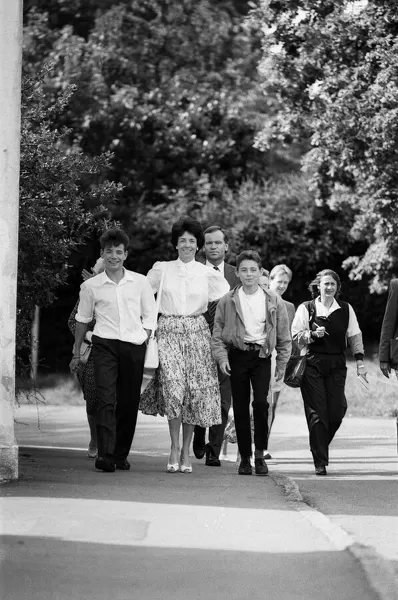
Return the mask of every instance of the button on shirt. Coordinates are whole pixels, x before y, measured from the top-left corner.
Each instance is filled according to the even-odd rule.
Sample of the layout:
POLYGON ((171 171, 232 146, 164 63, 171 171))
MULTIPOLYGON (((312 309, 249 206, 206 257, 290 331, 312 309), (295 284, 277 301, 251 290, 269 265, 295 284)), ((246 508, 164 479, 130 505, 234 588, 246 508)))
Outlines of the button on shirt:
POLYGON ((205 265, 194 260, 186 263, 178 259, 174 261, 156 262, 153 267, 148 273, 147 277, 154 293, 158 291, 163 270, 164 272, 163 288, 160 303, 159 312, 165 315, 194 316, 206 313, 208 303, 219 299, 229 291, 229 284, 220 272, 209 268, 205 265))
POLYGON ((260 288, 253 294, 246 294, 243 290, 243 288, 239 288, 238 293, 244 320, 245 330, 244 342, 249 343, 255 343, 263 345, 266 339, 265 326, 266 322, 265 315, 265 295, 262 289, 260 288))
POLYGON ((146 329, 153 329, 156 322, 156 305, 151 287, 146 277, 140 274, 124 269, 124 276, 118 284, 112 281, 105 272, 89 279, 81 285, 78 310, 76 316, 76 321, 83 323, 89 323, 95 315, 96 321, 93 334, 99 337, 107 339, 116 339, 138 345, 143 344, 147 338, 146 329))

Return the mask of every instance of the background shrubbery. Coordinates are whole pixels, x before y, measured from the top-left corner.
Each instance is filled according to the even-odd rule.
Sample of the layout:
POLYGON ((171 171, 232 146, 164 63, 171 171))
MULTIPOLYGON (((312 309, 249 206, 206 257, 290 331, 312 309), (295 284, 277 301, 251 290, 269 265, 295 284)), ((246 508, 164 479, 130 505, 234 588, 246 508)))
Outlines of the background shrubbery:
POLYGON ((31 313, 35 304, 41 305, 40 354, 42 372, 65 372, 70 358, 71 338, 65 323, 78 295, 81 269, 92 267, 99 253, 98 236, 111 220, 119 221, 132 238, 128 267, 146 273, 156 259, 174 257, 169 238, 171 223, 182 213, 198 217, 205 226, 217 222, 230 232, 230 263, 239 251, 248 247, 258 249, 267 268, 285 261, 295 273, 287 297, 296 304, 307 298, 307 285, 318 270, 327 266, 338 271, 343 280, 344 297, 354 305, 367 340, 377 342, 389 278, 397 272, 396 226, 398 218, 396 191, 398 107, 396 68, 398 20, 393 2, 369 0, 365 9, 355 12, 358 3, 341 0, 289 0, 246 2, 235 0, 130 0, 31 0, 25 3, 24 72, 18 337, 20 359, 28 358, 31 313))

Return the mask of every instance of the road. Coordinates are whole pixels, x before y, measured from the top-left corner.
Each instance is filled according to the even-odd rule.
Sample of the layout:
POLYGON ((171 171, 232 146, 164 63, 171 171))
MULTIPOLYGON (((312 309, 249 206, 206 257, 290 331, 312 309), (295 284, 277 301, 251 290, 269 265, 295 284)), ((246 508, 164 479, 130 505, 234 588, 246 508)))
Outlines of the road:
POLYGON ((386 420, 347 419, 334 444, 328 478, 317 478, 313 475, 304 420, 300 417, 280 414, 276 419, 271 441, 270 478, 240 477, 236 473, 234 445, 229 445, 229 453, 221 468, 204 467, 203 461, 193 460, 194 473, 190 476, 165 474, 168 450, 167 424, 164 419, 140 416, 131 457, 132 469, 127 473, 106 474, 95 472, 92 462, 86 457, 87 431, 83 407, 41 407, 39 424, 34 408, 23 406, 17 412, 17 435, 21 450, 21 481, 1 487, 3 520, 2 600, 120 599, 165 600, 171 599, 200 600, 214 596, 218 599, 342 599, 394 598, 390 580, 383 588, 385 565, 397 566, 398 523, 395 430, 394 422, 386 420), (299 511, 277 484, 292 480, 297 483, 306 502, 320 510, 328 519, 298 502, 299 511), (367 564, 346 548, 353 541, 361 546, 362 558, 369 555, 370 577, 367 564), (384 559, 379 570, 378 555, 384 559), (344 530, 353 536, 344 539, 344 530))

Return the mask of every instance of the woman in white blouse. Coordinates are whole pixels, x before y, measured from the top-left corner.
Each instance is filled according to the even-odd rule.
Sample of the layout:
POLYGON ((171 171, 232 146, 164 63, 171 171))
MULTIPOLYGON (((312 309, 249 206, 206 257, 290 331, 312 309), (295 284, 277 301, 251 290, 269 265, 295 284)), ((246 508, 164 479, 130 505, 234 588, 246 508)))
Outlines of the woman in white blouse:
POLYGON ((192 473, 189 451, 194 426, 208 427, 221 423, 221 404, 216 364, 211 353, 209 327, 204 317, 209 302, 215 301, 229 291, 229 285, 220 272, 195 261, 196 252, 202 247, 204 239, 200 222, 185 216, 172 226, 172 243, 178 252, 178 259, 173 261, 156 262, 147 275, 154 293, 158 291, 161 279, 164 274, 160 304, 157 334, 159 353, 159 368, 141 396, 140 410, 146 414, 167 416, 171 440, 171 449, 166 471, 173 472, 192 473), (181 423, 183 433, 182 446, 180 454, 180 435, 181 423))

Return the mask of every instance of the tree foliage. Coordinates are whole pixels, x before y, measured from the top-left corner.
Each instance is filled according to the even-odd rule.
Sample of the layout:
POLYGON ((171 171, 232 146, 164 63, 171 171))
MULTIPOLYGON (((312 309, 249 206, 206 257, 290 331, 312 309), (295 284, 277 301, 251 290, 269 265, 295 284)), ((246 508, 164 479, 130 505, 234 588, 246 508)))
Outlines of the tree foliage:
POLYGON ((68 260, 72 251, 83 243, 101 216, 101 206, 109 204, 117 194, 117 185, 106 181, 98 183, 98 177, 108 164, 109 155, 91 157, 81 152, 76 144, 71 146, 65 142, 69 131, 59 131, 54 126, 54 120, 66 108, 74 89, 67 90, 49 107, 45 106, 43 87, 44 72, 38 77, 33 79, 25 77, 23 81, 22 96, 21 159, 19 222, 17 344, 18 351, 29 347, 31 317, 35 304, 44 307, 52 303, 57 289, 66 282, 68 273, 68 260), (94 203, 98 208, 91 212, 85 208, 94 203))
POLYGON ((398 14, 394 0, 347 1, 343 0, 264 0, 253 18, 265 33, 261 69, 264 89, 272 106, 277 106, 258 139, 258 147, 268 148, 276 139, 287 145, 299 141, 308 144, 303 166, 310 176, 317 203, 326 203, 333 209, 354 210, 355 217, 350 233, 353 239, 363 243, 363 253, 348 258, 345 263, 353 280, 369 276, 371 290, 380 291, 390 275, 398 272, 398 241, 395 233, 398 223, 397 141, 398 137, 398 14))

